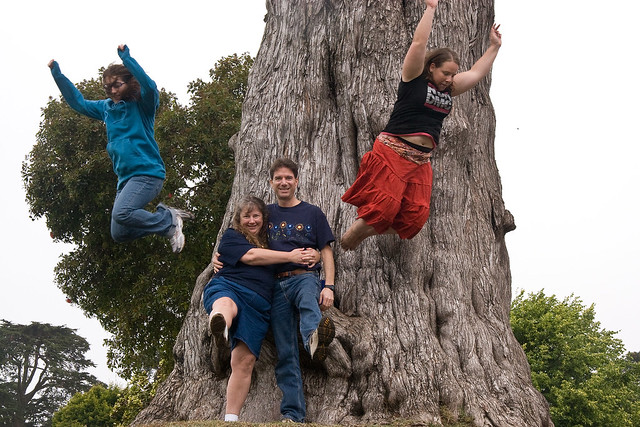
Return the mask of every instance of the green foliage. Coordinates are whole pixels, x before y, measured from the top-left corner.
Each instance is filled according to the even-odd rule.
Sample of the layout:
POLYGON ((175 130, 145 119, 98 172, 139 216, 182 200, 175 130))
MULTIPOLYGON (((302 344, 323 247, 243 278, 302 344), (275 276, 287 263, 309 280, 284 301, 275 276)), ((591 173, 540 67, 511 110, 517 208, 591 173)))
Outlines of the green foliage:
POLYGON ((95 365, 83 356, 89 349, 89 343, 68 327, 33 322, 29 325, 19 325, 4 320, 0 322, 0 398, 0 425, 22 425, 26 422, 37 424, 45 424, 57 409, 74 393, 88 389, 97 382, 95 377, 83 371, 87 368, 95 365))
POLYGON ((121 420, 112 416, 114 406, 122 390, 115 386, 110 386, 106 388, 99 384, 94 386, 88 391, 84 393, 76 393, 67 404, 55 413, 52 420, 52 427, 81 427, 85 426, 98 427, 112 427, 118 425, 121 420))
MULTIPOLYGON (((75 244, 77 248, 62 257, 55 270, 57 286, 89 316, 97 318, 112 337, 109 341, 109 365, 125 378, 131 378, 134 372, 154 370, 164 359, 163 369, 172 370, 172 348, 188 307, 195 279, 210 261, 212 246, 224 215, 233 179, 234 162, 227 142, 239 128, 248 72, 254 60, 247 55, 234 55, 220 60, 211 71, 212 82, 194 81, 189 87, 191 102, 188 107, 181 106, 172 94, 161 91, 160 108, 156 117, 156 137, 168 173, 162 193, 154 202, 189 209, 196 215, 196 220, 185 225, 186 247, 179 255, 171 254, 167 239, 154 236, 118 245, 110 238, 110 215, 115 192, 116 179, 104 147, 107 142, 103 123, 80 116, 71 110, 61 98, 51 99, 44 109, 36 144, 23 164, 22 174, 32 219, 44 217, 53 239, 75 244)), ((87 99, 103 98, 100 78, 82 82, 78 87, 87 99)))
MULTIPOLYGON (((120 395, 114 407, 112 415, 120 420, 120 425, 128 425, 132 423, 138 413, 147 406, 156 393, 158 386, 167 378, 163 376, 157 376, 152 379, 144 372, 137 372, 132 377, 126 389, 120 395)), ((161 369, 160 372, 166 371, 161 369)))
POLYGON ((613 332, 602 329, 596 320, 594 306, 585 307, 579 299, 573 296, 560 301, 554 296, 548 297, 541 291, 526 297, 522 291, 512 303, 511 322, 514 334, 523 347, 531 366, 533 383, 549 402, 552 419, 556 426, 640 426, 640 365, 630 352, 625 358, 623 345, 613 332))
POLYGON ((154 396, 160 383, 167 379, 163 376, 156 376, 152 378, 145 372, 140 371, 133 374, 125 390, 115 386, 110 386, 106 388, 102 385, 97 385, 91 388, 88 392, 75 394, 71 399, 68 404, 55 413, 51 423, 53 427, 109 426, 123 426, 130 425, 141 410, 146 407, 154 396))

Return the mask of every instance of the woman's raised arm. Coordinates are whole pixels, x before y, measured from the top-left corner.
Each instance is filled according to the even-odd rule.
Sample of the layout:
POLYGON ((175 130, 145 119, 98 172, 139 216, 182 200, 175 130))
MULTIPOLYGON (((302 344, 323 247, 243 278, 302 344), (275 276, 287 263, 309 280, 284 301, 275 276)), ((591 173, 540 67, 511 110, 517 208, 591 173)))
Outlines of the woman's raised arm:
POLYGON ((438 0, 425 0, 426 9, 414 33, 413 39, 404 59, 402 70, 402 80, 406 82, 410 81, 422 74, 424 67, 428 39, 431 32, 433 19, 438 2, 438 0))
POLYGON ((455 75, 453 81, 454 81, 452 93, 452 97, 458 95, 472 88, 479 83, 479 81, 489 73, 500 48, 502 42, 499 30, 500 25, 494 24, 490 31, 490 45, 481 58, 479 58, 469 71, 463 72, 455 75))

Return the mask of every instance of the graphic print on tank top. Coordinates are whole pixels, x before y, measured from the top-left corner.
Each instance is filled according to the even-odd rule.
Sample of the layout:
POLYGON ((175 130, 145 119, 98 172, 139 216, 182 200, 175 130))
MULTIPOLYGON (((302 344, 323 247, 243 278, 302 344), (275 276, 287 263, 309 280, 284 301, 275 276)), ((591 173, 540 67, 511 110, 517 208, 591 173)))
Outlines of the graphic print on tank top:
POLYGON ((448 115, 451 110, 452 106, 452 97, 449 92, 444 92, 438 91, 432 83, 428 83, 426 99, 424 105, 426 107, 431 109, 448 115))

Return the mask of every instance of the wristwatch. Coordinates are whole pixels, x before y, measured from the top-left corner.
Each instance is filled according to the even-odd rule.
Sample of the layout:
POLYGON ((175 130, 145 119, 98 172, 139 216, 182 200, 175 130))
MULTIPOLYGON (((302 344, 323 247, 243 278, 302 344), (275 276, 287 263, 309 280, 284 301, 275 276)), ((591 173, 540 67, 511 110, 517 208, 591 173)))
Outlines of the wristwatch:
POLYGON ((334 292, 335 292, 335 285, 324 285, 323 289, 324 288, 329 289, 334 292))

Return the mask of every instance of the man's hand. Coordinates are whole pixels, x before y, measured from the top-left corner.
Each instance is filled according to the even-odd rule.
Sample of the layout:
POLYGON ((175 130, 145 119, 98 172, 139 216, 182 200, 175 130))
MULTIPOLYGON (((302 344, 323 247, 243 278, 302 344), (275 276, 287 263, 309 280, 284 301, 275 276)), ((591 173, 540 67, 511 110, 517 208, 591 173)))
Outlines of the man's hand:
POLYGON ((319 304, 321 311, 324 311, 333 306, 334 298, 334 293, 331 289, 327 288, 325 288, 320 292, 319 304))

